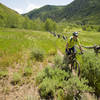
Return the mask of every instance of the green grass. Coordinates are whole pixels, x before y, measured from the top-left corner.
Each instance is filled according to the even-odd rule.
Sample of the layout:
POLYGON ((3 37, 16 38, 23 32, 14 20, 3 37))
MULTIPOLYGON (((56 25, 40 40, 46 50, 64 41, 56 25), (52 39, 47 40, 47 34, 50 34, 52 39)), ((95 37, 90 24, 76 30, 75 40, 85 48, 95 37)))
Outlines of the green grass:
POLYGON ((13 77, 11 81, 12 84, 15 85, 20 82, 21 82, 22 77, 20 73, 16 72, 14 74, 13 72, 13 77))
POLYGON ((2 79, 4 77, 8 76, 8 71, 6 70, 1 70, 0 73, 0 79, 2 79))
POLYGON ((24 76, 31 76, 33 72, 32 68, 27 66, 27 67, 24 68, 24 76))
POLYGON ((0 59, 1 57, 0 63, 0 67, 9 66, 13 63, 16 62, 20 59, 21 59, 21 56, 23 56, 25 51, 30 51, 30 52, 36 48, 43 50, 45 53, 45 55, 49 55, 50 52, 52 52, 52 50, 58 50, 56 49, 62 46, 59 46, 65 42, 63 40, 63 43, 60 43, 60 40, 57 39, 47 32, 36 31, 30 30, 18 29, 2 28, 0 30, 0 59))
MULTIPOLYGON (((68 37, 70 37, 71 36, 73 32, 78 31, 79 31, 79 38, 82 45, 87 45, 85 46, 94 45, 95 44, 100 45, 100 32, 92 31, 84 31, 80 28, 71 28, 73 29, 69 30, 70 31, 64 34, 68 37), (69 33, 69 34, 68 35, 68 33, 69 33)), ((67 29, 66 28, 66 30, 67 30, 67 29)))
MULTIPOLYGON (((7 67, 11 65, 15 62, 17 62, 23 58, 21 58, 25 53, 23 52, 27 52, 27 50, 30 52, 34 50, 36 48, 40 49, 44 51, 45 56, 47 56, 51 54, 52 54, 52 52, 56 54, 58 48, 59 49, 60 49, 64 54, 66 46, 66 41, 65 41, 62 39, 58 39, 52 35, 47 32, 37 31, 30 30, 18 29, 2 28, 0 28, 0 60, 1 58, 0 63, 0 67, 5 67, 5 66, 7 67)), ((82 45, 88 46, 96 44, 100 45, 100 32, 93 32, 81 31, 79 34, 79 38, 82 45)), ((69 31, 72 32, 69 34, 65 33, 66 36, 70 37, 72 35, 71 33, 75 31, 82 30, 78 28, 76 28, 69 31)))

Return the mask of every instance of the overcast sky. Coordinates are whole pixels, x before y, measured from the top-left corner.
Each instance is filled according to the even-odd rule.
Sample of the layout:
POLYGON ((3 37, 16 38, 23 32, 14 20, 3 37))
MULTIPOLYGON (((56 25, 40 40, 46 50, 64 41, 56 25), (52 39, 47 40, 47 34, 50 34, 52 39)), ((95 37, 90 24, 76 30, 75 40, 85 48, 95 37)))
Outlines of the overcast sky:
POLYGON ((7 6, 8 7, 13 9, 20 13, 20 14, 28 12, 36 8, 43 7, 41 6, 48 5, 66 5, 73 1, 74 0, 0 0, 0 4, 1 3, 7 6))

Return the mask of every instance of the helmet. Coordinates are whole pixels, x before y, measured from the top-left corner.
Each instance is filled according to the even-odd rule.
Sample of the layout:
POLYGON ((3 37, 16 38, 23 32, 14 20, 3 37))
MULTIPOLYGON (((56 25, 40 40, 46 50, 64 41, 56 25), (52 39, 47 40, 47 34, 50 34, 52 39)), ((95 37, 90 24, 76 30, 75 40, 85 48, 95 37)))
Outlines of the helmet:
POLYGON ((74 36, 78 37, 78 32, 74 32, 73 35, 74 36))

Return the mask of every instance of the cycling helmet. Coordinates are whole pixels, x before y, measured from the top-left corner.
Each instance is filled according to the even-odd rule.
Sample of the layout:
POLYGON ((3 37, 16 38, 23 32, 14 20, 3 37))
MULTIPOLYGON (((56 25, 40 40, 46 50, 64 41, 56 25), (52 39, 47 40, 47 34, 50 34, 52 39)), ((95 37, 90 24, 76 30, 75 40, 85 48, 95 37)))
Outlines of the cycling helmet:
POLYGON ((78 36, 78 32, 73 32, 73 36, 79 37, 78 36))

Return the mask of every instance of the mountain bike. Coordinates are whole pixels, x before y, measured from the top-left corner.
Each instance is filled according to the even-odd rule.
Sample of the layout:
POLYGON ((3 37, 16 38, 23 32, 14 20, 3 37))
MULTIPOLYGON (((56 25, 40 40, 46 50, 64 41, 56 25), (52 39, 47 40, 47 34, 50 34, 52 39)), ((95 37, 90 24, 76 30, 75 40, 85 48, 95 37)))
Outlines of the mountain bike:
POLYGON ((80 64, 77 59, 77 56, 81 54, 84 54, 82 53, 70 53, 72 54, 68 55, 68 61, 69 59, 68 64, 69 66, 70 64, 71 70, 71 72, 74 68, 78 76, 80 76, 80 64))

